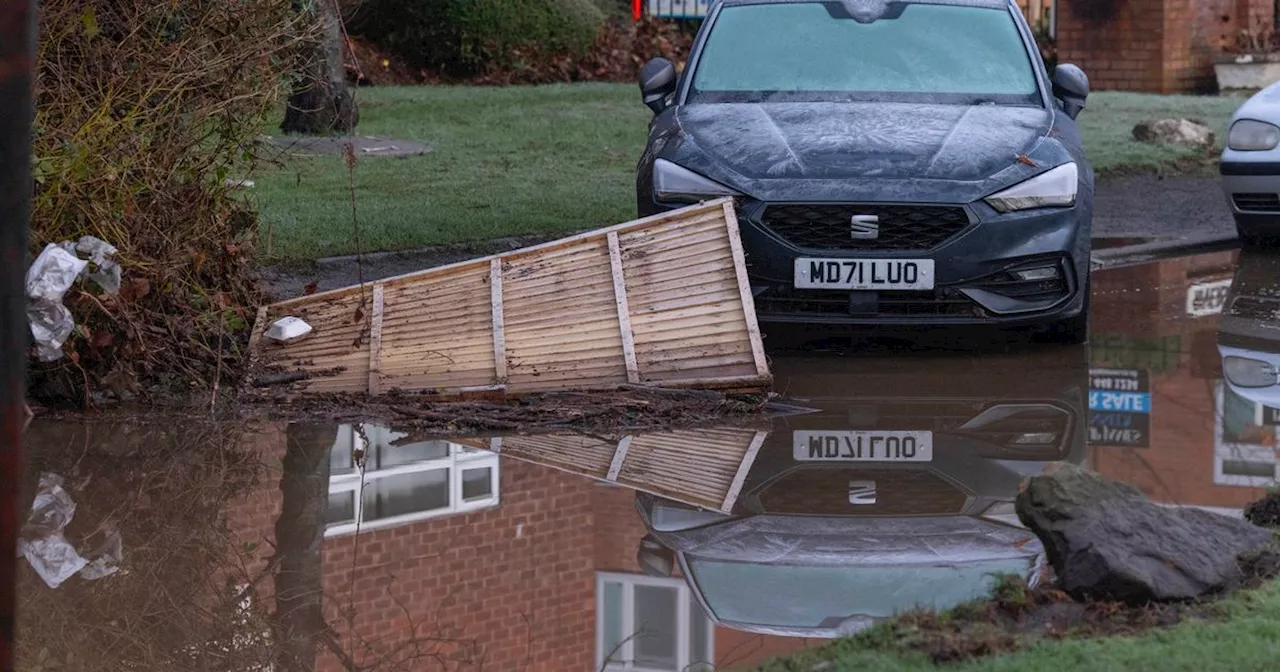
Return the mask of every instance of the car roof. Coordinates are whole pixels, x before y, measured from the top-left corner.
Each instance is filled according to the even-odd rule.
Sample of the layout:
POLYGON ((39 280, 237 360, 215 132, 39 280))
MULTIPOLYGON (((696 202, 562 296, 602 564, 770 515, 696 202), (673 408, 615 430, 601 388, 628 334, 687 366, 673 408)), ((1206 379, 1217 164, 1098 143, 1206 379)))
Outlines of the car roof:
MULTIPOLYGON (((911 4, 930 4, 953 5, 1003 9, 1009 7, 1013 0, 888 0, 888 2, 905 2, 911 4)), ((712 4, 721 4, 728 6, 763 4, 783 4, 800 3, 829 2, 833 0, 714 0, 712 4)), ((850 3, 865 2, 869 0, 834 0, 850 3)))

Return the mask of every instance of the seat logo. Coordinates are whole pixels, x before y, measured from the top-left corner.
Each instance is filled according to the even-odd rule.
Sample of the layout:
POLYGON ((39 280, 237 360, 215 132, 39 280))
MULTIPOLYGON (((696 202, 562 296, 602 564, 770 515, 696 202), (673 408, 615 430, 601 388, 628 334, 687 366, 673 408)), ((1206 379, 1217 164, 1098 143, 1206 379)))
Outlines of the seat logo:
POLYGON ((873 240, 878 238, 879 232, 879 218, 875 215, 856 214, 852 216, 850 232, 851 238, 855 240, 873 240))
POLYGON ((856 481, 850 481, 849 488, 849 502, 853 505, 872 505, 876 504, 877 498, 877 490, 875 481, 856 481))

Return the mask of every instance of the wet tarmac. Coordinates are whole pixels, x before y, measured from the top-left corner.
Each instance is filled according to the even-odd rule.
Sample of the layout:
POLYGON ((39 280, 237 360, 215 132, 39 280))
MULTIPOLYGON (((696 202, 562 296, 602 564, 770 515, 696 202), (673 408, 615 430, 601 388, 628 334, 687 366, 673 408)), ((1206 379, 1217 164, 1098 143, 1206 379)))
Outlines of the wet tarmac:
POLYGON ((986 593, 995 573, 1020 573, 1037 582, 1047 576, 1040 543, 1017 520, 1012 504, 1021 480, 1063 460, 1135 485, 1156 501, 1236 515, 1277 479, 1276 427, 1280 425, 1280 257, 1229 251, 1101 270, 1095 274, 1090 346, 997 344, 968 334, 909 349, 900 342, 833 344, 770 354, 782 403, 759 421, 647 433, 517 435, 412 439, 382 426, 266 423, 247 426, 155 418, 71 424, 37 420, 28 428, 27 501, 62 503, 63 534, 87 565, 54 589, 25 562, 20 573, 19 669, 168 670, 735 670, 824 641, 916 605, 943 608, 986 593))

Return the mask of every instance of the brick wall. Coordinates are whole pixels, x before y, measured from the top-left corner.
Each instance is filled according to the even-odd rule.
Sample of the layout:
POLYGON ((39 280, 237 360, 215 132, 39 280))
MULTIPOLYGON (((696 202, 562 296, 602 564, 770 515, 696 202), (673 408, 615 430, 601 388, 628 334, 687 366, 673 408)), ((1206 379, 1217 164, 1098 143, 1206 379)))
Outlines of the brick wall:
POLYGON ((1090 447, 1086 464, 1108 477, 1133 484, 1156 501, 1238 509, 1261 496, 1261 489, 1214 484, 1215 381, 1221 378, 1217 341, 1217 316, 1187 318, 1185 299, 1190 284, 1229 276, 1237 253, 1223 252, 1105 271, 1095 275, 1096 289, 1106 298, 1097 302, 1094 327, 1100 332, 1124 334, 1153 340, 1168 336, 1179 337, 1180 351, 1173 366, 1151 375, 1152 401, 1150 448, 1090 447), (1136 330, 1130 325, 1137 320, 1144 326, 1136 330))
POLYGON ((1057 12, 1057 45, 1060 62, 1078 64, 1089 75, 1093 89, 1168 93, 1212 90, 1214 86, 1213 57, 1234 41, 1240 30, 1250 25, 1268 27, 1272 24, 1271 0, 1060 0, 1057 12))
MULTIPOLYGON (((595 527, 595 548, 596 568, 601 571, 628 573, 642 573, 636 561, 637 544, 647 533, 634 507, 635 493, 629 489, 597 486, 593 493, 593 510, 596 514, 595 527)), ((736 669, 753 667, 769 659, 824 644, 826 640, 817 640, 759 635, 717 626, 714 636, 716 667, 723 669, 736 669)))
MULTIPOLYGON (((556 672, 593 669, 595 638, 595 578, 591 481, 530 463, 504 459, 500 476, 501 506, 487 511, 444 517, 386 529, 360 532, 358 543, 354 535, 326 539, 322 550, 326 615, 344 646, 362 666, 386 657, 382 669, 448 670, 509 669, 556 672)), ((241 540, 260 544, 259 569, 264 568, 280 507, 278 482, 268 483, 228 512, 228 524, 241 540)), ((283 431, 262 435, 263 462, 278 465, 284 449, 283 431)), ((318 670, 342 670, 341 661, 323 652, 318 670)), ((260 582, 260 600, 270 601, 271 580, 260 582)))

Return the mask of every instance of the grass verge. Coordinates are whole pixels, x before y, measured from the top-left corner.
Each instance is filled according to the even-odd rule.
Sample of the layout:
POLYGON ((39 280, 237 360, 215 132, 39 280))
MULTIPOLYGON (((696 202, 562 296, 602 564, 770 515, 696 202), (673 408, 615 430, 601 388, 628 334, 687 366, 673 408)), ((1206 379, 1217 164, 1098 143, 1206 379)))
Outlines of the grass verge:
MULTIPOLYGON (((1156 627, 1131 637, 1133 613, 1116 613, 1117 624, 1112 636, 1090 638, 1080 636, 1082 631, 1097 632, 1097 621, 1083 628, 1057 633, 1012 633, 995 625, 978 623, 966 632, 970 655, 983 656, 1017 648, 1013 653, 976 658, 940 667, 921 644, 919 617, 881 624, 868 631, 821 648, 764 664, 761 672, 778 672, 866 670, 901 672, 944 669, 956 672, 999 672, 1042 669, 1067 669, 1080 671, 1143 670, 1199 671, 1208 669, 1271 670, 1280 652, 1280 582, 1270 581, 1255 589, 1241 592, 1220 602, 1187 607, 1181 623, 1167 627, 1156 627)), ((1149 626, 1158 626, 1165 612, 1155 612, 1149 626)), ((933 617, 944 622, 959 617, 953 612, 933 617)))
MULTIPOLYGON (((354 174, 361 249, 365 252, 416 248, 530 234, 555 234, 625 221, 634 216, 634 167, 643 147, 649 115, 632 84, 579 84, 535 87, 381 87, 360 89, 361 135, 417 140, 432 145, 433 154, 404 158, 362 158, 354 174)), ((260 251, 273 261, 300 261, 355 252, 348 173, 341 156, 293 160, 281 167, 266 167, 257 175, 254 196, 263 218, 264 236, 260 251)), ((1210 123, 1222 138, 1229 115, 1241 101, 1234 99, 1101 92, 1093 95, 1080 119, 1089 155, 1100 174, 1187 170, 1203 164, 1203 154, 1136 142, 1131 135, 1132 126, 1145 118, 1198 117, 1210 123)))

